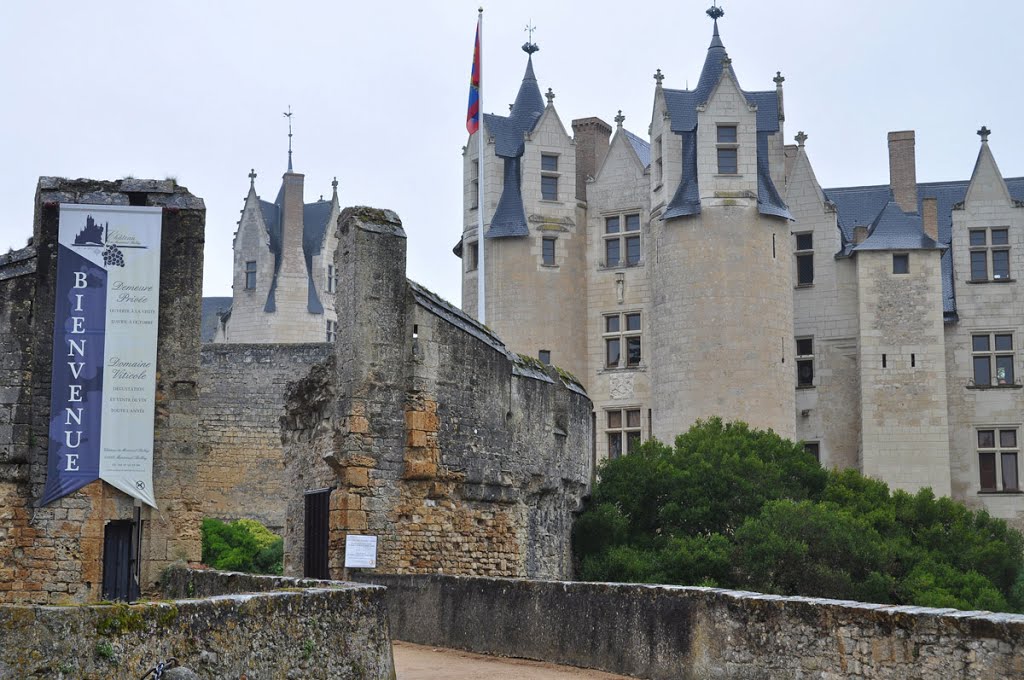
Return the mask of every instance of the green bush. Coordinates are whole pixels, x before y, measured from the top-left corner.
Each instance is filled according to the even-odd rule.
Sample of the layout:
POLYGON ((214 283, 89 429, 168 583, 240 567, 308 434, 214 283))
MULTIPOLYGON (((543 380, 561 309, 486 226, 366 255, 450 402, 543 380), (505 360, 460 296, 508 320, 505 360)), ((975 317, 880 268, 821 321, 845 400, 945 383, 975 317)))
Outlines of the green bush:
POLYGON ((673 448, 652 440, 632 454, 603 464, 591 498, 574 526, 574 547, 580 579, 718 586, 781 594, 855 599, 874 602, 1024 612, 1024 539, 1005 522, 924 489, 915 494, 890 490, 885 484, 851 470, 825 471, 801 445, 746 425, 713 419, 698 423, 677 439, 673 448))
POLYGON ((238 520, 228 523, 212 518, 205 518, 202 523, 202 559, 203 563, 216 569, 262 574, 281 574, 283 570, 283 539, 270 531, 258 521, 246 519, 238 520))

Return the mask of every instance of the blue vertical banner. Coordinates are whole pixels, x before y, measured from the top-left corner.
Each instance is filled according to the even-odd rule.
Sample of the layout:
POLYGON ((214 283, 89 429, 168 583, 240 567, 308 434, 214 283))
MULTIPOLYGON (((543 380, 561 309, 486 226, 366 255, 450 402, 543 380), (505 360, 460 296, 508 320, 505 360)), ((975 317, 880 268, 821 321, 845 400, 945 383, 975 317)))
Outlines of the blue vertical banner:
POLYGON ((47 482, 39 505, 45 505, 100 479, 155 508, 152 474, 162 212, 161 208, 67 204, 61 206, 58 243, 47 482))

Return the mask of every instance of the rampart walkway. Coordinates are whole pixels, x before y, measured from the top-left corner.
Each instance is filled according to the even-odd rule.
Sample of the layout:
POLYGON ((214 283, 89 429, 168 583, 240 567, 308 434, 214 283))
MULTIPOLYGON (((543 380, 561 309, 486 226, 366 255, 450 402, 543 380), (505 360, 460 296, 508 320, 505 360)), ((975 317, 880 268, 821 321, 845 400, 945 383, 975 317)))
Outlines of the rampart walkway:
POLYGON ((625 677, 598 671, 524 660, 484 656, 456 650, 430 647, 394 641, 394 657, 398 680, 478 680, 483 677, 492 680, 579 680, 585 678, 596 680, 632 680, 625 677))

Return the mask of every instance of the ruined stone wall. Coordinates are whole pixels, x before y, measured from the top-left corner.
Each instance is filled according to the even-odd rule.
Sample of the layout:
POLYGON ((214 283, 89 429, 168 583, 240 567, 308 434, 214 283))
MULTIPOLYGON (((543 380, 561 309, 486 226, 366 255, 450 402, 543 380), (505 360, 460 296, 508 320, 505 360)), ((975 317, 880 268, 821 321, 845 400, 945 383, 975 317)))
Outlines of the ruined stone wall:
POLYGON ((580 666, 655 680, 688 680, 700 678, 876 678, 885 679, 966 677, 989 680, 1017 677, 1024 675, 1024 616, 767 595, 707 588, 561 582, 439 576, 362 575, 359 580, 386 586, 391 629, 396 640, 580 666))
POLYGON ((332 575, 340 575, 346 533, 378 535, 378 568, 389 572, 564 576, 570 574, 570 524, 591 479, 590 402, 577 384, 534 361, 514 357, 491 332, 433 294, 405 279, 405 237, 396 215, 385 211, 349 209, 341 217, 338 256, 340 334, 333 360, 314 367, 309 376, 290 390, 283 438, 292 494, 289 502, 285 555, 286 574, 303 573, 303 491, 335 487, 331 500, 330 566, 332 575))
POLYGON ((206 344, 201 349, 200 394, 202 440, 207 449, 198 466, 203 516, 227 521, 242 518, 257 519, 278 534, 284 527, 287 492, 281 440, 281 418, 284 414, 285 392, 287 384, 306 374, 312 365, 325 359, 331 351, 327 344, 250 345, 242 344, 206 344))
POLYGON ((32 319, 34 308, 36 260, 35 248, 30 246, 0 257, 0 601, 45 600, 47 594, 38 588, 43 579, 33 576, 47 569, 47 558, 53 558, 53 543, 51 537, 36 541, 36 532, 32 525, 28 483, 30 451, 33 444, 31 384, 34 344, 32 319))
POLYGON ((157 662, 173 657, 203 678, 316 678, 326 680, 393 680, 395 675, 383 588, 347 584, 247 577, 248 594, 213 597, 234 591, 237 575, 174 569, 169 576, 173 598, 194 598, 207 591, 206 599, 183 599, 135 604, 58 607, 0 606, 0 630, 5 642, 0 647, 0 678, 139 678, 157 662))
POLYGON ((58 224, 60 203, 163 206, 159 327, 154 442, 154 486, 160 513, 143 508, 142 588, 152 587, 161 569, 174 560, 199 560, 200 548, 196 471, 199 452, 198 366, 205 204, 173 181, 133 180, 107 182, 43 177, 37 188, 33 241, 35 253, 34 271, 27 251, 20 251, 0 264, 0 349, 3 353, 0 376, 0 418, 12 420, 9 431, 0 420, 0 469, 0 517, 5 518, 0 533, 0 602, 80 602, 98 598, 101 584, 104 527, 108 521, 133 517, 133 499, 99 481, 42 508, 31 503, 41 495, 46 479, 58 224))

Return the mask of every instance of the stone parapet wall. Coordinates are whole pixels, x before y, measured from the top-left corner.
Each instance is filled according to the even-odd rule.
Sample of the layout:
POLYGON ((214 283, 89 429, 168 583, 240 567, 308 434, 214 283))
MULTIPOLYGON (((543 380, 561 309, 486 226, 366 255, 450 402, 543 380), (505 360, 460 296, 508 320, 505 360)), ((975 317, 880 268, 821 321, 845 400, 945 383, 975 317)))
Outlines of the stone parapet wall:
POLYGON ((512 656, 598 669, 656 680, 710 678, 938 678, 965 677, 991 679, 1024 676, 1024 616, 767 595, 707 588, 519 580, 471 577, 362 574, 358 580, 386 586, 391 628, 396 639, 490 654, 512 656))
POLYGON ((306 374, 312 365, 324 360, 331 352, 329 344, 262 345, 248 344, 207 344, 202 347, 200 359, 200 431, 208 452, 198 464, 203 516, 227 520, 243 518, 256 519, 280 534, 283 529, 286 511, 285 473, 281 437, 281 419, 285 412, 285 391, 288 383, 306 374))
POLYGON ((394 679, 395 675, 383 588, 319 581, 320 587, 286 591, 279 588, 310 585, 308 581, 288 583, 280 579, 223 574, 171 568, 164 575, 169 585, 183 589, 192 582, 197 593, 233 592, 201 599, 143 602, 137 604, 64 607, 0 605, 0 678, 84 678, 93 679, 138 678, 158 661, 173 657, 203 678, 312 678, 352 680, 394 679), (238 594, 234 587, 243 581, 251 590, 272 590, 276 592, 238 594))

